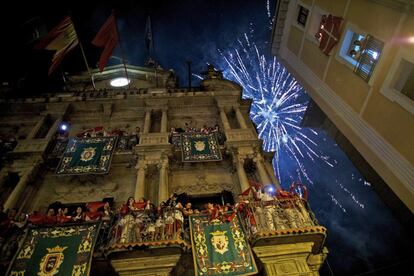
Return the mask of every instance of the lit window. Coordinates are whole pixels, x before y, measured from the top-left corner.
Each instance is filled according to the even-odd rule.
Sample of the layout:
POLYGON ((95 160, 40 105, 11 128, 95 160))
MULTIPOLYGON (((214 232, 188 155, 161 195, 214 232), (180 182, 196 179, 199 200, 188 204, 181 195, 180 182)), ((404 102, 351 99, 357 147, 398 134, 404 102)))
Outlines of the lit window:
POLYGON ((349 64, 351 65, 355 73, 366 81, 368 82, 372 75, 375 67, 380 57, 383 46, 383 42, 370 35, 359 32, 354 31, 351 29, 347 29, 339 52, 339 56, 349 64))
POLYGON ((363 41, 361 41, 362 47, 360 51, 359 56, 357 60, 357 64, 354 69, 354 72, 363 79, 368 82, 374 70, 377 63, 383 47, 383 42, 377 39, 370 35, 367 35, 363 41))

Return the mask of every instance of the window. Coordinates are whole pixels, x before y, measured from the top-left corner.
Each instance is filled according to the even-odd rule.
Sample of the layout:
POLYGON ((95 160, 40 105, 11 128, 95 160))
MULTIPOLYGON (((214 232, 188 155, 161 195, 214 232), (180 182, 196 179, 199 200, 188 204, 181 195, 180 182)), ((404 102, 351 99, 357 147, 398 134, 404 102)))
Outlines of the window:
POLYGON ((407 97, 413 101, 414 101, 414 64, 407 60, 403 58, 402 58, 397 70, 395 77, 395 79, 393 85, 393 89, 407 97))
POLYGON ((397 103, 402 107, 414 115, 414 53, 410 47, 406 47, 402 46, 398 51, 390 68, 385 78, 383 85, 380 90, 382 94, 390 100, 397 103))
POLYGON ((306 38, 311 41, 319 45, 319 41, 315 36, 315 34, 319 31, 322 18, 323 14, 324 15, 330 14, 329 13, 320 9, 319 7, 315 6, 312 10, 312 11, 309 22, 309 26, 308 26, 306 38))
POLYGON ((340 50, 338 54, 355 73, 362 78, 368 83, 374 71, 375 66, 379 59, 383 46, 383 42, 368 34, 366 34, 360 31, 355 31, 351 28, 348 28, 345 33, 340 50))
POLYGON ((302 26, 305 27, 307 19, 309 13, 309 9, 306 8, 300 5, 298 5, 298 10, 297 23, 302 26))
MULTIPOLYGON (((368 82, 374 70, 380 56, 384 43, 370 35, 368 35, 361 41, 357 40, 352 43, 360 44, 359 56, 353 57, 357 59, 357 63, 354 69, 355 73, 367 82, 368 82)), ((354 50, 351 55, 356 51, 354 50)))

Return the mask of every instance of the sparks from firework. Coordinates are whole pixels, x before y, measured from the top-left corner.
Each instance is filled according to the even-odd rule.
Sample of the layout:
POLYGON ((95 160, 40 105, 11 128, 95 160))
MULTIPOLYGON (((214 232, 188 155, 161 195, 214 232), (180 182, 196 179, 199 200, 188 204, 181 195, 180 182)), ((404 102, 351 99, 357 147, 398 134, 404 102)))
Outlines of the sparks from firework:
POLYGON ((315 162, 316 158, 333 167, 329 157, 320 153, 314 138, 319 134, 310 128, 305 131, 300 125, 303 115, 307 108, 308 98, 303 88, 275 58, 269 59, 261 53, 255 43, 250 42, 248 35, 244 33, 244 40, 238 40, 238 47, 227 52, 219 51, 225 64, 224 74, 226 78, 236 81, 244 88, 243 97, 253 99, 250 115, 257 128, 259 136, 263 141, 263 147, 265 151, 275 151, 274 164, 279 181, 281 181, 280 166, 282 162, 282 155, 286 158, 293 158, 296 164, 298 175, 292 175, 290 179, 305 178, 308 182, 313 183, 307 172, 302 160, 306 157, 315 162), (255 72, 254 76, 249 72, 255 72))

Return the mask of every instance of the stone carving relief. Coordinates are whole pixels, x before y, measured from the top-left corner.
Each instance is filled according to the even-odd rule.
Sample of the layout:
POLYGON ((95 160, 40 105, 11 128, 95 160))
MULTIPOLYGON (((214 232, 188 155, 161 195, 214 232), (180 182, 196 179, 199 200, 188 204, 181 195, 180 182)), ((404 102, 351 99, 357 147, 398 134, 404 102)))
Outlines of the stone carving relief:
POLYGON ((198 176, 196 181, 195 182, 189 181, 178 185, 173 187, 173 192, 180 193, 182 193, 186 192, 188 194, 207 194, 218 193, 224 190, 231 191, 233 191, 234 187, 234 184, 230 182, 223 182, 221 183, 217 182, 213 182, 207 181, 205 176, 198 176))
POLYGON ((107 197, 114 197, 115 201, 123 202, 133 193, 133 189, 135 178, 135 173, 131 173, 129 169, 118 169, 108 175, 102 176, 91 175, 83 176, 57 176, 53 174, 46 175, 43 183, 39 191, 38 196, 40 199, 37 204, 39 206, 32 206, 35 208, 48 206, 51 202, 59 201, 63 203, 71 203, 97 201, 107 197))

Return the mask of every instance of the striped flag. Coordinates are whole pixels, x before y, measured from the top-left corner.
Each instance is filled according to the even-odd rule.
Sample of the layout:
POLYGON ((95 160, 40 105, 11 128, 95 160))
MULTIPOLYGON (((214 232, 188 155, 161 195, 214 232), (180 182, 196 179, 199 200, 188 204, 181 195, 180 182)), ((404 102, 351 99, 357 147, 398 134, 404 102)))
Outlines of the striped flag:
POLYGON ((56 26, 49 32, 47 36, 40 41, 35 45, 35 49, 41 49, 52 50, 56 51, 53 57, 51 66, 49 68, 48 75, 52 74, 54 71, 60 64, 65 56, 79 44, 79 42, 71 17, 67 16, 56 26))

